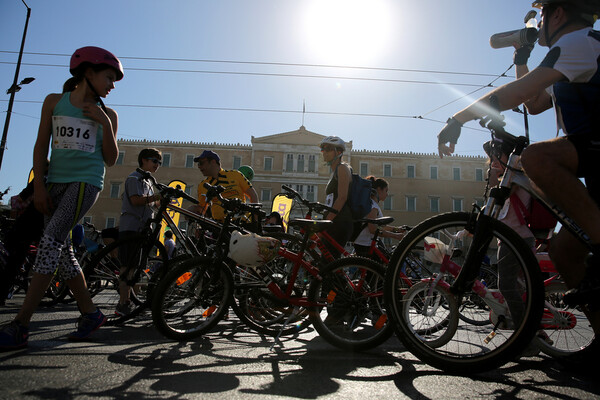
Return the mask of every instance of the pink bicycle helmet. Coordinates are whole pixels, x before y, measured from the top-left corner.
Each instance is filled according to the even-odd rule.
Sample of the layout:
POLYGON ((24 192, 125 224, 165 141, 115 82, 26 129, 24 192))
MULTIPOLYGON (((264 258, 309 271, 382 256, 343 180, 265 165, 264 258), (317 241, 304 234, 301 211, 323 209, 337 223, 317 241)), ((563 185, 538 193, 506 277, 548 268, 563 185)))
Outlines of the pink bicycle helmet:
POLYGON ((116 56, 107 50, 98 47, 90 46, 83 47, 76 50, 71 57, 70 62, 70 71, 73 75, 76 69, 84 63, 89 63, 95 65, 106 65, 114 68, 117 72, 117 81, 121 80, 124 74, 122 64, 116 56))

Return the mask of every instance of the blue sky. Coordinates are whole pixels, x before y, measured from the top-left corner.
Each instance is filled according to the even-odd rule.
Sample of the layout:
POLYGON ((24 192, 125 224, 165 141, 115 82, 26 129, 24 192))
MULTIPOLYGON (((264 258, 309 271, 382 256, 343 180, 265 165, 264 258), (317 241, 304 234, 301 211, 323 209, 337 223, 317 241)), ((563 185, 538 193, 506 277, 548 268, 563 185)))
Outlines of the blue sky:
MULTIPOLYGON (((305 102, 304 125, 308 130, 353 141, 353 148, 428 153, 436 152, 436 136, 448 117, 491 89, 480 88, 509 82, 515 74, 511 69, 504 78, 495 79, 512 64, 512 49, 492 49, 488 43, 491 34, 524 27, 523 17, 531 8, 525 0, 478 0, 411 2, 403 0, 228 0, 212 1, 190 0, 52 0, 25 0, 31 11, 19 80, 32 76, 37 79, 16 94, 0 178, 0 191, 11 185, 14 195, 26 184, 43 99, 48 93, 59 92, 68 75, 69 56, 75 49, 89 44, 106 48, 121 58, 126 74, 105 102, 119 113, 119 138, 250 144, 251 135, 258 137, 297 129, 302 123, 302 109, 305 102), (478 89, 471 97, 463 97, 478 89)), ((12 85, 26 17, 26 8, 21 0, 0 0, 0 121, 4 127, 9 97, 5 92, 12 85)), ((481 145, 489 137, 472 121, 461 137, 456 150, 458 155, 482 155, 481 145)), ((531 139, 536 142, 556 135, 552 110, 530 118, 531 139)), ((523 133, 522 115, 507 113, 508 128, 515 133, 523 133)), ((529 65, 538 65, 547 49, 535 47, 529 65)))

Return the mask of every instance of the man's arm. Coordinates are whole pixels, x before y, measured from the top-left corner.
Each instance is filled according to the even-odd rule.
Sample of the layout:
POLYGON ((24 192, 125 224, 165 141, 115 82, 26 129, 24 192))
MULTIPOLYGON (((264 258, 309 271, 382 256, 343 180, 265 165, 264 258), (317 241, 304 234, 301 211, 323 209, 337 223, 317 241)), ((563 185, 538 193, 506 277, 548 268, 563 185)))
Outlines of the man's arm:
POLYGON ((538 98, 547 94, 545 89, 559 81, 565 79, 564 75, 556 70, 546 67, 538 67, 521 78, 500 87, 487 94, 466 108, 454 115, 454 118, 463 124, 471 120, 481 118, 489 114, 491 110, 489 102, 489 98, 493 96, 497 98, 500 111, 511 109, 516 107, 531 99, 538 98))
MULTIPOLYGON (((544 96, 548 95, 544 90, 558 81, 565 79, 564 75, 556 70, 546 67, 538 67, 521 78, 500 87, 485 95, 464 109, 455 114, 448 122, 438 136, 438 149, 440 157, 451 155, 454 151, 455 144, 460 134, 460 127, 465 123, 472 120, 481 118, 495 111, 491 108, 489 100, 493 95, 497 100, 500 111, 511 109, 530 100, 536 99, 534 103, 546 101, 544 96)), ((550 108, 548 104, 544 109, 550 108)))

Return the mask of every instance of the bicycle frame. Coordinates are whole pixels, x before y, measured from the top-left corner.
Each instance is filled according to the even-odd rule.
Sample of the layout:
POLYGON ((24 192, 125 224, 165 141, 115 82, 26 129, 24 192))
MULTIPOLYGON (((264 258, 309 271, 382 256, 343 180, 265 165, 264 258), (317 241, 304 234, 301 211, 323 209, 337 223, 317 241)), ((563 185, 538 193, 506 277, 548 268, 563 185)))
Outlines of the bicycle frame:
MULTIPOLYGON (((509 157, 506 170, 502 179, 498 187, 507 190, 511 190, 515 186, 521 187, 525 190, 534 198, 540 201, 556 218, 562 226, 563 226, 591 250, 592 243, 590 237, 569 217, 555 204, 539 193, 534 189, 530 180, 524 173, 519 166, 521 156, 514 151, 509 157)), ((490 196, 483 211, 484 214, 497 219, 501 209, 505 201, 498 202, 496 198, 490 196)))

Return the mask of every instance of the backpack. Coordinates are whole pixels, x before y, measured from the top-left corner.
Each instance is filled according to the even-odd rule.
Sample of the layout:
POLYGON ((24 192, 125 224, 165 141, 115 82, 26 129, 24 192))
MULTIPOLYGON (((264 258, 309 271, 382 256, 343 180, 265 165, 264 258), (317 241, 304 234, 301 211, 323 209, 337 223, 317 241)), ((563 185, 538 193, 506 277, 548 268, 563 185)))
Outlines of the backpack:
POLYGON ((522 224, 527 225, 534 234, 535 235, 537 231, 546 231, 553 230, 557 224, 557 220, 551 212, 547 210, 543 204, 537 200, 532 198, 529 209, 527 208, 516 194, 512 194, 510 197, 511 204, 514 205, 517 212, 517 216, 522 224))
POLYGON ((353 219, 360 219, 365 217, 372 210, 371 196, 372 182, 359 176, 358 174, 353 173, 351 168, 351 183, 348 196, 348 204, 351 210, 353 219))

